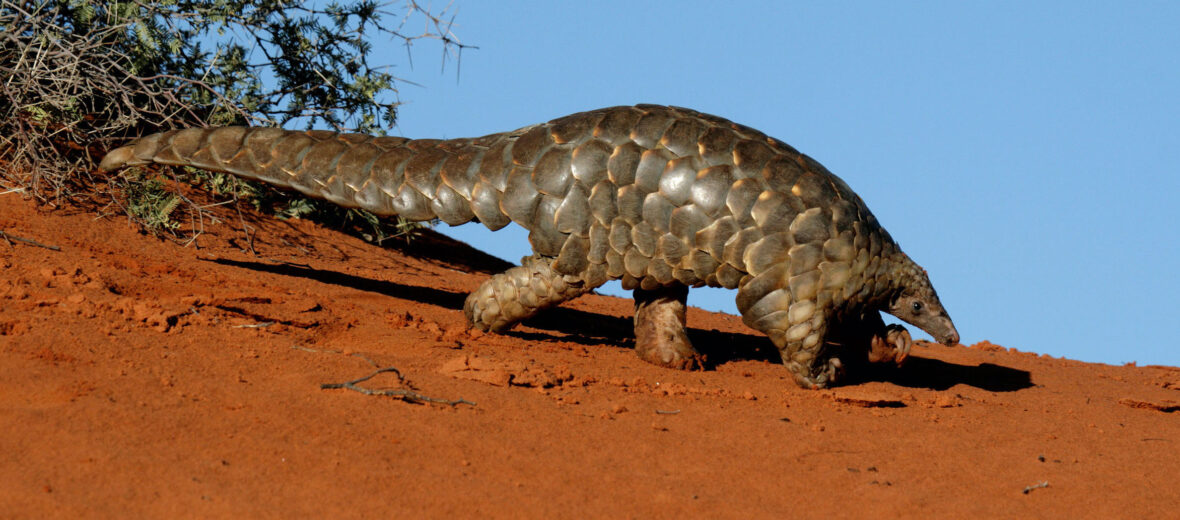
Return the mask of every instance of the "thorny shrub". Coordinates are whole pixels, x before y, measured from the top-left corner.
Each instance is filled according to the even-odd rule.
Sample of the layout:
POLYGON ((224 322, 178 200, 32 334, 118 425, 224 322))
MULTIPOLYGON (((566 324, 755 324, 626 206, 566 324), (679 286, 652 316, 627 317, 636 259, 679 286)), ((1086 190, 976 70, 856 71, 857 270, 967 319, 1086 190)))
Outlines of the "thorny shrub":
MULTIPOLYGON (((137 136, 173 128, 233 124, 315 127, 379 134, 397 118, 397 79, 385 65, 370 64, 374 36, 388 38, 409 48, 418 40, 440 41, 445 62, 466 48, 450 31, 453 15, 424 8, 412 0, 388 3, 365 0, 343 3, 301 2, 278 0, 135 0, 116 2, 85 0, 0 0, 0 190, 20 189, 46 203, 59 203, 98 184, 90 175, 103 153, 137 136), (411 26, 424 27, 421 32, 405 32, 411 26)), ((372 215, 194 169, 176 169, 163 179, 244 197, 283 216, 306 216, 343 224, 368 223, 379 239, 389 228, 372 215)), ((186 197, 162 193, 161 174, 140 172, 113 178, 112 200, 149 229, 177 232, 170 216, 186 197)))

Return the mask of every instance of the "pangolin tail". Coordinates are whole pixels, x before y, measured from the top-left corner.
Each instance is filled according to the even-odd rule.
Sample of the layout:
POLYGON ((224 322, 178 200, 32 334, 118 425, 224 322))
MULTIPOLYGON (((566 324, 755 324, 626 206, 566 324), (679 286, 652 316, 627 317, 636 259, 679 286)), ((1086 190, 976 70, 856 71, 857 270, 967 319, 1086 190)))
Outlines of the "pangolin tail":
MULTIPOLYGON (((472 178, 469 167, 448 179, 443 175, 444 163, 461 157, 470 163, 474 148, 466 141, 419 140, 317 131, 302 132, 260 127, 220 127, 174 130, 147 136, 107 154, 98 167, 102 172, 151 163, 195 167, 261 181, 350 208, 361 208, 382 216, 398 215, 410 220, 427 220, 439 218, 452 225, 471 221, 475 216, 471 201, 472 178)), ((505 225, 508 219, 496 212, 505 225)))

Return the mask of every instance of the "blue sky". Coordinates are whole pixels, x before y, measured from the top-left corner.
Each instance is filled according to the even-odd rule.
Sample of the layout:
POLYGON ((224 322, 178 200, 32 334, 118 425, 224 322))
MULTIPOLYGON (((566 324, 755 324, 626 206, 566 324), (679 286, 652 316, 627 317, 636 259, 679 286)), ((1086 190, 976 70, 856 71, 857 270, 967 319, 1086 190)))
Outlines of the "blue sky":
MULTIPOLYGON (((1177 245, 1180 137, 1180 3, 1172 2, 798 2, 496 2, 459 0, 455 31, 463 42, 480 47, 463 53, 459 78, 453 59, 440 71, 440 48, 425 42, 414 47, 412 70, 400 45, 383 48, 398 75, 422 86, 402 86, 399 124, 390 133, 414 137, 466 137, 508 130, 584 110, 621 104, 658 103, 690 107, 760 129, 817 159, 853 187, 908 254, 928 270, 966 345, 986 339, 1005 346, 1086 361, 1180 365, 1175 337, 1180 249, 1177 245)), ((493 234, 477 224, 438 229, 512 262, 529 253, 525 233, 514 226, 493 234)), ((692 305, 736 314, 733 291, 696 289, 689 298, 692 305)), ((603 292, 623 295, 616 282, 603 292)))

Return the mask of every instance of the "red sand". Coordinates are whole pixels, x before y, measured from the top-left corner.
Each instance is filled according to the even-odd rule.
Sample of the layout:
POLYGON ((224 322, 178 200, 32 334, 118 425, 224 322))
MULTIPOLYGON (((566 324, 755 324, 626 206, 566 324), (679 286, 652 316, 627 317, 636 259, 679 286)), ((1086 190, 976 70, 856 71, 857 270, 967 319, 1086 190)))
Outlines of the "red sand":
MULTIPOLYGON (((504 336, 465 331, 462 298, 502 264, 431 232, 407 249, 383 249, 317 225, 246 214, 255 252, 251 253, 235 212, 218 213, 225 223, 204 222, 204 234, 187 246, 142 234, 124 219, 76 209, 46 211, 12 193, 0 196, 0 231, 61 249, 0 240, 0 518, 76 517, 445 517, 670 517, 1163 518, 1180 514, 1180 368, 1097 365, 1012 351, 984 342, 965 348, 920 343, 905 368, 868 374, 861 381, 829 391, 804 391, 792 384, 765 337, 745 328, 737 317, 690 310, 692 337, 716 367, 704 372, 672 371, 642 363, 631 352, 630 300, 593 295, 553 310, 504 336), (471 400, 475 405, 419 404, 319 385, 353 380, 392 365, 409 384, 386 372, 361 386, 408 389, 433 398, 471 400)), ((984 331, 962 331, 967 338, 987 337, 984 331)))

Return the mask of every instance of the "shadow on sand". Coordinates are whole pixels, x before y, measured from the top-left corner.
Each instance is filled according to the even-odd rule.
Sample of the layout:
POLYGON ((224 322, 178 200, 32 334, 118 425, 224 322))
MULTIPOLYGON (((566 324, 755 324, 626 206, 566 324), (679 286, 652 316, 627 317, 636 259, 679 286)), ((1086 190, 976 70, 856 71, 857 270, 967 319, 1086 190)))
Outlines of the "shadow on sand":
MULTIPOLYGON (((989 363, 974 366, 957 364, 936 359, 911 356, 902 368, 871 366, 857 367, 845 383, 882 381, 906 387, 944 390, 959 384, 963 384, 994 392, 1016 391, 1033 386, 1029 372, 989 363)), ((536 342, 561 341, 590 346, 607 345, 624 348, 634 348, 634 339, 631 319, 597 314, 558 306, 524 322, 528 327, 560 333, 562 336, 523 331, 508 331, 508 335, 536 342)), ((428 287, 415 286, 365 278, 343 273, 290 264, 215 259, 210 262, 256 271, 308 279, 440 307, 461 312, 467 294, 428 287)), ((778 351, 766 336, 689 328, 689 336, 694 345, 708 359, 711 366, 737 360, 747 360, 777 362, 781 361, 778 351)))

